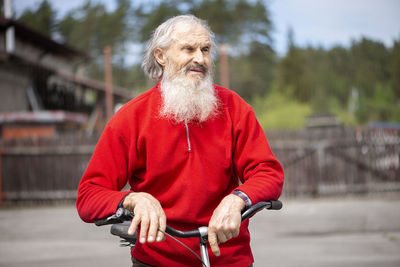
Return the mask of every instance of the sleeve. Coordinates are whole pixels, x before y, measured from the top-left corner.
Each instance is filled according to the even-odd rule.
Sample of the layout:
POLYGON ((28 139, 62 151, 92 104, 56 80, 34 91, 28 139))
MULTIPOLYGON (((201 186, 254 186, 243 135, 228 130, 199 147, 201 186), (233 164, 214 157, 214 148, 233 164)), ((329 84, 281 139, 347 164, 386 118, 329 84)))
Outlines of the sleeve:
POLYGON ((243 199, 243 200, 245 203, 245 208, 247 209, 251 207, 252 205, 251 199, 243 192, 239 190, 236 190, 231 193, 235 195, 236 195, 243 199))
POLYGON ((234 128, 235 143, 233 159, 235 171, 242 183, 234 190, 239 190, 248 196, 253 204, 262 201, 278 199, 282 191, 284 178, 283 169, 281 165, 272 153, 263 130, 259 124, 252 109, 249 105, 245 110, 244 114, 234 128))
POLYGON ((103 218, 112 214, 114 214, 120 202, 129 192, 121 192, 128 179, 128 147, 126 143, 110 126, 106 126, 101 136, 91 159, 78 187, 77 206, 78 213, 82 220, 90 223, 97 219, 103 218))

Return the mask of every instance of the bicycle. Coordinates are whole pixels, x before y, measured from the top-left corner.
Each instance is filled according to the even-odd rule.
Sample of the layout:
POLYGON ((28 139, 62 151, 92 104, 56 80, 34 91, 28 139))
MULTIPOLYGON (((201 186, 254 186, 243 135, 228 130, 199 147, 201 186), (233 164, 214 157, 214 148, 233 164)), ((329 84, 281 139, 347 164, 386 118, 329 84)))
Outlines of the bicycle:
MULTIPOLYGON (((168 226, 167 226, 164 234, 175 240, 187 249, 199 259, 204 267, 210 267, 209 257, 207 248, 208 234, 208 227, 204 226, 198 228, 198 229, 187 231, 181 231, 168 226), (174 237, 185 238, 191 238, 195 237, 199 238, 200 250, 201 257, 191 249, 174 237)), ((100 226, 112 224, 110 232, 114 235, 119 236, 121 239, 122 246, 127 246, 132 247, 135 245, 137 237, 136 233, 133 235, 128 235, 128 229, 130 225, 130 221, 133 219, 134 215, 131 211, 123 208, 119 208, 116 213, 106 218, 95 221, 95 225, 100 226)), ((269 201, 257 203, 246 210, 242 214, 242 222, 249 218, 257 212, 263 209, 276 210, 280 210, 282 207, 282 202, 278 200, 271 200, 269 201)))

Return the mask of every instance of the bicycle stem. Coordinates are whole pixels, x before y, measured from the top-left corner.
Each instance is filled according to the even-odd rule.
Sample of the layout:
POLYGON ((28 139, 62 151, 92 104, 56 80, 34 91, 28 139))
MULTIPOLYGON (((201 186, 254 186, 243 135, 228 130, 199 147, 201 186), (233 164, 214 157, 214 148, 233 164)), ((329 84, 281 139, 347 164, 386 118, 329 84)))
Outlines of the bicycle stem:
POLYGON ((210 267, 210 263, 209 258, 207 246, 208 236, 208 227, 203 226, 198 228, 200 234, 199 241, 201 255, 203 266, 204 267, 210 267))

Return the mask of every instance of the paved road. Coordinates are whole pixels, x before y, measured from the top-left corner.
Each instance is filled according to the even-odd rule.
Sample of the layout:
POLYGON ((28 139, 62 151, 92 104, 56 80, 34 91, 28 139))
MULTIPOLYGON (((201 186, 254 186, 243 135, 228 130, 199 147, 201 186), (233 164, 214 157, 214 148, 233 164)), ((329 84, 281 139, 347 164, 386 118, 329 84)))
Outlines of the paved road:
MULTIPOLYGON (((288 200, 284 202, 284 209, 280 211, 263 211, 251 219, 252 244, 257 267, 269 266, 294 267, 306 266, 311 267, 356 267, 360 266, 400 267, 400 196, 390 199, 366 198, 360 199, 288 200)), ((81 222, 76 213, 73 205, 65 205, 50 207, 10 208, 0 208, 0 267, 18 267, 23 266, 36 267, 60 267, 75 266, 90 267, 129 266, 129 249, 118 247, 118 239, 108 233, 110 227, 97 227, 81 222)))

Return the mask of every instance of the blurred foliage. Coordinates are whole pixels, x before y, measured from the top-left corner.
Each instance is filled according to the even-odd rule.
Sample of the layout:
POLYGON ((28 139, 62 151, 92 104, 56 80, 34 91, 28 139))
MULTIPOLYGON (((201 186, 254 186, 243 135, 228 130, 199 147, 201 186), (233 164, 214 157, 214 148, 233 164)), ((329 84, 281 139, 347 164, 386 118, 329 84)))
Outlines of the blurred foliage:
POLYGON ((287 129, 291 130, 304 127, 307 117, 311 114, 312 110, 310 105, 306 103, 303 103, 277 91, 273 91, 263 97, 255 97, 251 102, 259 122, 264 129, 287 129))
MULTIPOLYGON (((262 125, 269 128, 295 128, 303 126, 308 115, 313 114, 335 114, 344 124, 362 124, 372 120, 379 121, 400 121, 400 39, 395 41, 393 47, 387 48, 383 43, 365 38, 353 41, 349 48, 338 46, 328 49, 313 47, 300 47, 296 45, 293 28, 288 31, 288 53, 279 58, 274 50, 271 36, 273 25, 266 1, 254 0, 190 0, 142 1, 116 0, 116 8, 110 11, 101 3, 88 0, 62 17, 58 17, 50 2, 43 0, 36 9, 27 9, 17 19, 56 39, 66 43, 88 54, 92 59, 87 75, 97 79, 103 80, 103 49, 105 45, 111 45, 113 49, 113 80, 117 85, 143 92, 155 83, 146 79, 140 68, 140 62, 129 62, 129 47, 135 45, 141 49, 150 36, 152 31, 162 22, 175 15, 190 13, 207 20, 219 43, 228 43, 229 50, 230 87, 252 104, 262 125)), ((219 83, 217 66, 214 80, 219 83)), ((219 64, 217 57, 214 65, 219 64)))
POLYGON ((128 22, 131 6, 129 0, 118 0, 116 9, 112 11, 107 11, 104 5, 100 3, 91 4, 92 2, 88 1, 80 7, 72 10, 65 15, 63 19, 58 22, 58 31, 63 41, 85 52, 95 60, 102 57, 103 49, 106 45, 112 46, 114 54, 120 57, 126 52, 125 46, 130 39, 131 26, 128 22))
POLYGON ((263 96, 268 92, 268 88, 270 88, 274 79, 274 71, 277 61, 276 54, 270 46, 255 41, 250 44, 248 53, 243 54, 231 57, 229 64, 230 74, 230 83, 232 88, 240 95, 247 100, 251 99, 255 95, 263 96))
POLYGON ((113 64, 115 69, 114 80, 125 86, 132 83, 124 77, 129 77, 129 69, 124 69, 125 63, 124 61, 127 53, 126 45, 132 40, 130 36, 131 26, 129 22, 131 3, 127 0, 118 0, 115 10, 109 12, 102 3, 93 3, 89 0, 81 6, 68 12, 57 24, 58 33, 62 41, 86 53, 91 59, 91 63, 88 68, 88 75, 94 78, 102 80, 104 76, 103 59, 103 50, 106 45, 111 45, 113 54, 113 64))
POLYGON ((44 0, 39 5, 36 9, 32 10, 28 9, 23 12, 19 18, 21 22, 26 24, 51 37, 55 37, 53 35, 56 30, 56 10, 53 9, 51 5, 48 1, 44 0))
POLYGON ((294 43, 290 44, 288 53, 278 62, 276 78, 276 85, 278 90, 302 102, 310 104, 314 113, 324 114, 329 113, 337 115, 344 124, 361 124, 371 121, 400 121, 400 44, 400 40, 395 41, 392 48, 387 48, 380 42, 364 38, 353 42, 349 48, 337 46, 327 50, 311 47, 303 48, 297 47, 294 43))
POLYGON ((375 121, 400 121, 400 106, 399 99, 395 97, 394 93, 388 85, 376 84, 373 90, 373 95, 370 97, 364 95, 360 100, 360 106, 357 112, 358 118, 362 121, 372 120, 375 121))

